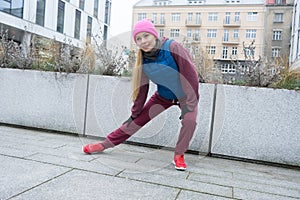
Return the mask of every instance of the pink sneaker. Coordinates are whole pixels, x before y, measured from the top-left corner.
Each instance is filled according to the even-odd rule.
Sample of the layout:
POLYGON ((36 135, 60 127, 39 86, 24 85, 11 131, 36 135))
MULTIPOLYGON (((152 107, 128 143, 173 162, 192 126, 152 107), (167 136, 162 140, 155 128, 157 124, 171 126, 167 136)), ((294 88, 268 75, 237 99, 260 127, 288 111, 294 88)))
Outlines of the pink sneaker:
POLYGON ((84 153, 89 154, 94 153, 98 153, 104 151, 104 148, 102 144, 100 143, 96 143, 98 144, 88 144, 84 146, 83 145, 83 149, 82 147, 84 153))
POLYGON ((186 170, 186 165, 184 161, 184 155, 182 154, 180 155, 175 155, 174 157, 173 164, 174 164, 176 169, 179 170, 183 171, 186 170))

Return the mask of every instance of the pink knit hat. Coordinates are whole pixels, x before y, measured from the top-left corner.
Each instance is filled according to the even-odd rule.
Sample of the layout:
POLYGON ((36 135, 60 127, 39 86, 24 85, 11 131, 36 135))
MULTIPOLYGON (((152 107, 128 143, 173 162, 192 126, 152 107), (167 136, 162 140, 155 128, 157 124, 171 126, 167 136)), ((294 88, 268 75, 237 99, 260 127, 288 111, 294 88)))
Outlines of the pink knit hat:
POLYGON ((145 19, 138 21, 135 25, 133 31, 133 36, 135 43, 136 41, 136 35, 141 32, 147 32, 155 36, 155 38, 158 38, 158 34, 153 24, 150 19, 145 19))

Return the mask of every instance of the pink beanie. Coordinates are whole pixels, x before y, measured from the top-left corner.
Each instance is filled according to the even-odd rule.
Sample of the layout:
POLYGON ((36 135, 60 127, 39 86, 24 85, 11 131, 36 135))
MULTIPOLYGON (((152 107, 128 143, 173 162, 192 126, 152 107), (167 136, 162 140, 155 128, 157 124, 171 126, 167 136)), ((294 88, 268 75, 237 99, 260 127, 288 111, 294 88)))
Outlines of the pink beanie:
POLYGON ((153 24, 150 19, 145 19, 138 21, 135 25, 133 31, 133 36, 135 43, 136 41, 136 35, 141 32, 147 32, 155 36, 155 38, 158 38, 158 34, 153 24))

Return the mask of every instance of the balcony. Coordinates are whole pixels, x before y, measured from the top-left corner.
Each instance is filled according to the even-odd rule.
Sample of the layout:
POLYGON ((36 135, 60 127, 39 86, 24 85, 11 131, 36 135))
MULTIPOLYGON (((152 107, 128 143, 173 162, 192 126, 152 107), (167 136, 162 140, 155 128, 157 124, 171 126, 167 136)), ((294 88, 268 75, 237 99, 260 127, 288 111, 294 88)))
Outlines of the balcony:
POLYGON ((238 21, 225 19, 223 21, 223 26, 226 27, 240 27, 241 26, 241 22, 239 19, 238 21))
POLYGON ((201 20, 196 20, 198 21, 194 20, 190 21, 186 20, 186 23, 185 23, 187 27, 200 27, 202 24, 201 20))
POLYGON ((240 39, 239 38, 229 37, 223 37, 222 39, 222 43, 225 44, 239 44, 240 43, 240 39))

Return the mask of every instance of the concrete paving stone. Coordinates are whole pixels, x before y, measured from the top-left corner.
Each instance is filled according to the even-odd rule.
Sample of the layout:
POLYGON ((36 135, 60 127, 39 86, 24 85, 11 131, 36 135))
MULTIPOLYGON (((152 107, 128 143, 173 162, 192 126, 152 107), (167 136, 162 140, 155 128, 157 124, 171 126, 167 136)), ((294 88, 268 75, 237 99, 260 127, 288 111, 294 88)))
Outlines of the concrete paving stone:
POLYGON ((0 181, 1 185, 0 190, 0 199, 7 199, 17 194, 21 193, 47 181, 65 173, 71 169, 68 168, 55 166, 37 162, 34 162, 26 160, 13 157, 4 156, 0 155, 0 166, 1 170, 0 177, 0 181))
MULTIPOLYGON (((232 187, 223 186, 215 184, 206 183, 192 180, 189 180, 172 176, 161 175, 156 173, 131 173, 126 170, 125 171, 118 175, 118 176, 131 179, 148 182, 150 183, 157 184, 166 185, 170 187, 174 187, 187 190, 195 191, 207 194, 220 196, 227 197, 232 197, 232 187)), ((187 173, 185 172, 177 171, 178 174, 183 173, 187 173)))
POLYGON ((288 180, 292 180, 296 183, 300 179, 299 174, 300 176, 300 171, 298 170, 289 169, 281 167, 277 167, 268 165, 258 164, 252 163, 242 162, 231 160, 217 158, 213 158, 209 157, 210 158, 204 158, 200 160, 193 165, 194 166, 196 170, 202 168, 206 169, 208 168, 217 170, 221 170, 234 173, 237 172, 240 174, 244 174, 250 176, 259 176, 267 178, 282 177, 282 179, 288 180), (224 162, 224 165, 221 164, 224 162))
POLYGON ((177 200, 188 200, 186 199, 193 200, 191 199, 195 200, 197 199, 210 200, 229 200, 234 198, 230 198, 215 196, 206 194, 195 192, 182 190, 179 195, 176 199, 177 200))
MULTIPOLYGON (((73 147, 74 151, 67 150, 63 150, 58 148, 49 147, 45 147, 40 144, 41 146, 34 145, 26 143, 25 144, 21 144, 15 143, 15 145, 14 146, 10 146, 9 143, 4 146, 3 147, 7 148, 5 149, 10 148, 12 152, 14 150, 17 152, 22 152, 20 151, 28 152, 32 154, 39 153, 50 155, 55 155, 61 157, 68 157, 77 158, 78 160, 82 160, 89 161, 95 159, 95 157, 89 157, 82 153, 82 147, 74 148, 73 147)), ((9 156, 10 155, 13 153, 7 152, 9 156)), ((17 155, 14 156, 18 156, 18 153, 17 155)), ((67 147, 64 148, 67 149, 67 147)))
POLYGON ((156 160, 163 161, 169 160, 171 161, 173 157, 173 152, 169 150, 153 148, 148 148, 140 146, 130 145, 120 145, 120 149, 122 149, 125 153, 127 152, 131 152, 138 153, 140 158, 148 158, 152 160, 156 160))
MULTIPOLYGON (((172 159, 168 158, 170 159, 164 161, 148 159, 149 158, 142 158, 144 159, 140 159, 137 163, 137 164, 142 165, 150 166, 157 170, 154 171, 159 171, 161 169, 168 168, 168 166, 172 166, 173 170, 174 168, 172 163, 172 159)), ((187 167, 189 170, 189 163, 187 163, 187 167)))
POLYGON ((141 155, 143 155, 143 153, 141 153, 130 151, 123 151, 125 150, 117 147, 115 148, 108 149, 103 152, 99 158, 100 159, 104 158, 108 158, 110 159, 122 161, 130 163, 135 163, 139 160, 141 159, 141 155))
POLYGON ((116 170, 110 167, 104 165, 98 162, 88 162, 80 160, 69 158, 59 157, 54 155, 36 154, 27 158, 28 159, 51 164, 61 166, 89 171, 91 171, 103 174, 114 175, 112 176, 119 174, 122 170, 123 172, 124 168, 119 168, 119 170, 116 170))
POLYGON ((36 151, 26 150, 21 149, 17 149, 10 147, 3 147, 3 145, 0 149, 0 155, 3 155, 15 157, 22 158, 33 155, 37 153, 36 151))
POLYGON ((109 176, 88 172, 73 170, 73 171, 50 181, 19 196, 14 200, 27 200, 54 199, 58 200, 63 199, 72 199, 77 200, 88 199, 92 200, 107 199, 112 199, 116 200, 120 199, 124 200, 141 199, 163 199, 161 200, 170 199, 175 199, 175 198, 179 191, 178 189, 157 185, 116 177, 109 176))
POLYGON ((263 193, 263 192, 254 191, 243 189, 238 188, 234 188, 234 198, 246 200, 282 200, 295 200, 300 198, 296 198, 284 196, 272 194, 263 193))
POLYGON ((279 175, 275 174, 271 177, 252 175, 241 174, 237 172, 238 173, 234 173, 233 178, 238 180, 250 182, 277 186, 285 188, 296 189, 296 190, 299 189, 300 191, 300 183, 296 181, 292 180, 288 177, 283 177, 279 175))
POLYGON ((300 190, 298 189, 292 189, 287 187, 283 187, 277 186, 273 184, 271 185, 254 182, 243 180, 224 178, 216 177, 204 175, 197 174, 192 172, 188 178, 190 180, 205 182, 213 184, 224 185, 230 187, 243 189, 250 190, 267 193, 275 194, 289 197, 300 198, 300 190))
POLYGON ((159 169, 155 166, 148 165, 130 162, 127 162, 123 160, 117 159, 112 158, 114 157, 106 156, 100 156, 100 157, 90 162, 95 163, 101 164, 103 165, 111 168, 115 170, 124 170, 124 169, 131 173, 141 173, 155 171, 159 169))

